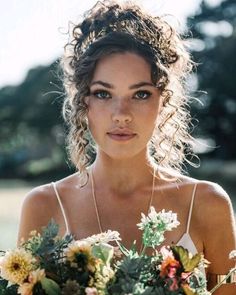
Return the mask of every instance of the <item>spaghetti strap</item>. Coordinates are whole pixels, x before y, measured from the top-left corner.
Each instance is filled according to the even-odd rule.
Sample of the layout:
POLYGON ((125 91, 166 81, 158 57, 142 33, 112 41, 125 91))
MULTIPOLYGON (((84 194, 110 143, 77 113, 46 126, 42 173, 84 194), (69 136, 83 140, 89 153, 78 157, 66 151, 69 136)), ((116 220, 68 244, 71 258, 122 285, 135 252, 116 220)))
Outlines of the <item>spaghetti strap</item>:
POLYGON ((195 194, 197 186, 197 181, 194 185, 192 193, 191 202, 189 210, 187 225, 186 233, 189 234, 190 224, 191 223, 192 211, 194 202, 195 194))
POLYGON ((57 185, 53 182, 51 183, 52 185, 57 198, 58 202, 60 206, 61 211, 63 216, 66 228, 66 234, 70 233, 69 232, 68 221, 66 217, 65 211, 62 203, 58 192, 56 186, 57 185))

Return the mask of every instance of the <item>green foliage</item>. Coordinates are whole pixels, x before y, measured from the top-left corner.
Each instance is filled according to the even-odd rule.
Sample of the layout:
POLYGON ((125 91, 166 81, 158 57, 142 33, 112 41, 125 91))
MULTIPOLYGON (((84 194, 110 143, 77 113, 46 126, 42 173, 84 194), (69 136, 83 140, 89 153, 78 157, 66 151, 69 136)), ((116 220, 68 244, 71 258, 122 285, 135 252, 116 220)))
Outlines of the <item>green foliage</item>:
MULTIPOLYGON (((175 290, 171 290, 170 286, 171 286, 173 282, 171 278, 160 277, 160 271, 154 266, 162 263, 154 257, 144 255, 134 258, 129 257, 125 257, 122 263, 118 264, 118 268, 116 274, 115 279, 112 280, 108 286, 108 294, 121 295, 129 294, 138 295, 140 294, 145 295, 151 295, 155 294, 160 295, 179 295, 183 294, 192 295, 191 291, 188 287, 184 289, 181 283, 181 280, 178 281, 179 287, 175 290)), ((196 280, 192 287, 196 288, 200 284, 196 280)), ((200 291, 204 289, 205 285, 202 284, 199 288, 200 291)))
POLYGON ((202 255, 198 253, 196 254, 192 257, 189 256, 189 254, 188 250, 187 250, 181 246, 172 246, 171 248, 177 260, 181 262, 182 266, 183 266, 184 272, 192 272, 199 264, 202 258, 202 255))
POLYGON ((108 244, 103 243, 99 245, 96 245, 98 244, 93 245, 92 250, 92 254, 96 257, 102 260, 104 264, 109 264, 113 256, 113 253, 114 251, 112 246, 108 244))
POLYGON ((118 269, 116 275, 116 280, 112 282, 108 289, 109 294, 121 294, 119 295, 126 294, 143 294, 145 288, 144 281, 149 275, 150 277, 149 266, 151 261, 151 257, 144 256, 135 258, 133 258, 126 256, 120 265, 118 265, 118 269))
POLYGON ((6 280, 0 279, 0 295, 16 295, 17 293, 17 287, 16 285, 12 285, 7 288, 8 282, 6 280))
POLYGON ((47 295, 60 295, 61 293, 59 285, 54 281, 50 279, 46 278, 44 278, 41 282, 42 287, 44 291, 45 291, 47 295))
MULTIPOLYGON (((202 261, 202 255, 196 255, 191 258, 187 250, 178 246, 168 247, 159 252, 155 249, 151 255, 147 255, 143 250, 139 254, 134 242, 130 250, 122 248, 126 254, 120 261, 114 254, 114 247, 107 243, 113 241, 115 237, 119 238, 116 232, 109 231, 102 234, 105 242, 95 242, 101 240, 101 234, 78 241, 73 240, 71 235, 62 238, 58 236, 59 229, 57 224, 52 219, 48 225, 42 229, 42 235, 32 231, 30 239, 22 244, 17 250, 19 261, 22 254, 26 255, 27 250, 30 261, 26 263, 22 258, 22 265, 29 263, 32 265, 22 279, 24 284, 9 286, 10 282, 19 282, 13 277, 20 274, 16 274, 11 278, 7 274, 7 269, 6 265, 10 262, 11 268, 15 269, 14 252, 9 251, 5 257, 3 252, 2 278, 0 276, 0 295, 15 295, 19 291, 18 287, 23 288, 25 283, 29 283, 34 282, 33 289, 33 295, 79 294, 84 295, 88 286, 94 288, 99 294, 110 295, 125 295, 129 294, 138 295, 144 294, 149 295, 156 294, 163 295, 179 295, 183 294, 192 295, 190 289, 194 290, 198 295, 206 295, 206 283, 198 272, 195 272, 195 268, 199 266, 202 261), (9 282, 3 279, 1 278, 9 279, 9 282)), ((169 230, 177 225, 176 214, 162 211, 158 214, 152 206, 151 211, 147 217, 143 214, 139 228, 146 229, 155 229, 161 220, 167 224, 164 231, 169 230)), ((18 267, 17 271, 22 271, 20 263, 18 262, 18 267)), ((150 240, 146 242, 150 245, 150 240)))
POLYGON ((63 238, 58 238, 58 232, 59 228, 57 224, 52 219, 47 226, 42 229, 42 235, 38 236, 38 235, 34 236, 27 241, 23 246, 27 250, 31 252, 34 256, 39 257, 40 261, 40 267, 50 274, 53 274, 53 279, 60 281, 60 278, 65 275, 65 266, 58 263, 62 258, 63 249, 65 249, 73 239, 72 235, 68 235, 63 238))
POLYGON ((65 128, 62 117, 61 111, 63 100, 63 88, 57 73, 57 61, 50 66, 38 67, 29 71, 27 76, 23 83, 17 86, 8 86, 0 89, 0 121, 1 125, 0 132, 0 177, 23 178, 32 178, 41 176, 48 179, 53 178, 50 173, 56 174, 59 170, 62 175, 68 174, 68 168, 65 161, 66 153, 64 146, 65 128), (44 159, 44 162, 35 162, 44 159))
POLYGON ((38 255, 40 256, 46 253, 46 255, 52 255, 54 256, 64 248, 66 248, 73 238, 71 235, 68 235, 63 239, 58 238, 58 235, 59 227, 52 218, 47 227, 43 227, 42 231, 42 235, 38 236, 34 236, 30 239, 24 244, 24 248, 31 251, 33 255, 38 255))

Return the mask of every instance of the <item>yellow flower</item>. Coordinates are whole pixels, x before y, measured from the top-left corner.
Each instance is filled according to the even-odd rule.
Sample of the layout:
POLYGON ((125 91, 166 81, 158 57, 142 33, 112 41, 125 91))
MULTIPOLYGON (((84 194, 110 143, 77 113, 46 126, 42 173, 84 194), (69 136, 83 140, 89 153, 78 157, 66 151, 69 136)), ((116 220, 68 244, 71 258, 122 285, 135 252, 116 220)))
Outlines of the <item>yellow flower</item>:
POLYGON ((66 258, 70 263, 71 267, 80 268, 86 267, 92 272, 96 271, 95 270, 95 266, 99 263, 99 260, 94 257, 91 252, 92 248, 90 244, 88 242, 84 241, 73 241, 68 247, 65 251, 66 258), (81 258, 78 258, 80 254, 81 254, 81 258))
POLYGON ((88 255, 91 254, 91 247, 89 243, 82 241, 73 241, 72 243, 68 245, 68 247, 65 252, 68 261, 69 260, 71 262, 75 260, 76 254, 80 253, 81 252, 88 254, 88 255))
POLYGON ((18 294, 25 295, 33 295, 33 289, 36 283, 40 282, 44 277, 45 279, 45 273, 44 269, 38 269, 36 270, 31 272, 28 277, 28 282, 23 283, 18 289, 18 294))
POLYGON ((29 235, 32 237, 33 236, 39 235, 40 236, 39 232, 38 234, 36 230, 32 230, 29 235))
POLYGON ((35 260, 31 254, 23 249, 18 248, 16 249, 11 251, 7 251, 5 255, 1 257, 0 264, 0 275, 5 279, 9 281, 14 284, 22 284, 24 280, 28 277, 30 271, 34 269, 34 266, 35 260))

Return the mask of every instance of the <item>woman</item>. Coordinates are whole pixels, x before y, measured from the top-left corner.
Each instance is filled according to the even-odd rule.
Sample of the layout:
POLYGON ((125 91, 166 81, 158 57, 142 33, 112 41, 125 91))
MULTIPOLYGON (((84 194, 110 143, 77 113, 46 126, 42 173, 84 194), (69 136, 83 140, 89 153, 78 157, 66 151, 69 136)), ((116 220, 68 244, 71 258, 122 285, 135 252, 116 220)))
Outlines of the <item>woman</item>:
MULTIPOLYGON (((68 142, 71 159, 79 171, 55 183, 43 185, 32 190, 26 198, 23 205, 19 233, 19 239, 28 237, 29 232, 34 229, 39 230, 53 217, 60 226, 60 234, 71 233, 78 239, 109 229, 118 230, 125 246, 129 247, 134 239, 141 248, 141 234, 136 225, 140 220, 140 212, 147 213, 151 205, 158 211, 164 208, 176 212, 181 225, 175 231, 169 232, 166 236, 165 244, 177 243, 187 248, 193 253, 202 252, 211 263, 207 270, 210 288, 215 284, 217 275, 225 275, 234 264, 228 259, 229 252, 235 248, 235 232, 232 207, 229 198, 223 189, 216 184, 191 178, 181 174, 181 166, 185 158, 184 151, 189 151, 193 140, 188 131, 189 115, 186 109, 187 97, 184 91, 184 81, 187 73, 191 68, 191 62, 183 42, 174 30, 161 18, 148 15, 137 6, 129 4, 120 5, 106 1, 97 3, 86 15, 82 23, 73 28, 73 39, 65 48, 65 54, 61 62, 64 72, 64 83, 67 94, 64 105, 64 116, 70 128, 68 142), (92 163, 93 154, 97 155, 92 163)), ((228 284, 221 287, 218 294, 235 294, 235 286, 228 284)))

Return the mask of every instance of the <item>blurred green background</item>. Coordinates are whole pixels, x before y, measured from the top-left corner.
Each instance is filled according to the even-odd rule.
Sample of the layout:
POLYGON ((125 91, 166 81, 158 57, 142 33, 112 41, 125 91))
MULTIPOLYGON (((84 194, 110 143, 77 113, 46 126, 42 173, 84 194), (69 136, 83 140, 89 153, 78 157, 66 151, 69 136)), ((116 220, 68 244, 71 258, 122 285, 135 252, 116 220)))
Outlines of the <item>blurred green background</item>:
MULTIPOLYGON (((1 234, 0 249, 11 247, 15 244, 21 204, 23 196, 34 186, 55 180, 70 174, 74 171, 67 158, 65 147, 65 138, 66 128, 63 123, 61 112, 63 100, 63 88, 59 78, 58 61, 56 60, 49 66, 41 66, 31 69, 22 83, 15 86, 7 86, 0 89, 0 228, 1 234)), ((210 180, 221 184, 229 194, 236 212, 236 82, 236 4, 235 0, 225 0, 214 6, 208 5, 207 1, 203 1, 196 14, 188 17, 187 25, 191 32, 186 36, 194 61, 198 64, 197 68, 187 81, 191 96, 198 98, 198 102, 194 99, 191 104, 191 113, 193 117, 193 124, 192 133, 198 140, 195 151, 201 159, 201 167, 196 169, 187 166, 190 175, 197 178, 210 180)))

